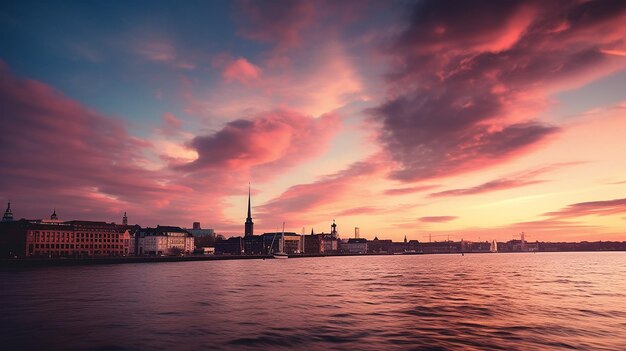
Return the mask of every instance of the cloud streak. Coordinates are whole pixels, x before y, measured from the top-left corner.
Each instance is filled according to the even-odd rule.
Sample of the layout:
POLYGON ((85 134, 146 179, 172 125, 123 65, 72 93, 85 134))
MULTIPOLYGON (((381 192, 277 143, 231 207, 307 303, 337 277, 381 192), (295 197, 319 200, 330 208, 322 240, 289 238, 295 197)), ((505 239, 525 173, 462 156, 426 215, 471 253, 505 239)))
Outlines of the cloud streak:
POLYGON ((606 216, 626 213, 626 198, 621 198, 619 199, 595 201, 582 202, 568 205, 568 206, 559 210, 545 213, 544 216, 563 219, 564 218, 573 218, 587 216, 606 216))

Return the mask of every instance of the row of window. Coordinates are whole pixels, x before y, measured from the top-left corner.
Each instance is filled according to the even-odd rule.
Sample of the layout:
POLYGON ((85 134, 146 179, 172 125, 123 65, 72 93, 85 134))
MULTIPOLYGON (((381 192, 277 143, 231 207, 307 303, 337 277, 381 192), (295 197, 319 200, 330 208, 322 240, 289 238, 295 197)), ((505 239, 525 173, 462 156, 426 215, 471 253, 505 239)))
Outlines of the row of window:
MULTIPOLYGON (((81 255, 85 256, 90 255, 89 251, 64 251, 40 250, 42 251, 37 251, 30 254, 32 256, 66 256, 81 255)), ((117 251, 106 251, 92 251, 91 255, 100 255, 119 256, 123 254, 128 254, 117 251)))
POLYGON ((58 249, 75 249, 73 248, 81 249, 79 248, 88 249, 102 249, 106 248, 111 249, 122 249, 124 245, 83 245, 75 244, 77 245, 71 244, 35 244, 35 248, 58 249))
MULTIPOLYGON (((89 233, 86 233, 78 232, 75 237, 88 238, 119 238, 120 234, 119 233, 113 234, 89 233)), ((56 238, 63 237, 74 237, 74 232, 46 232, 34 231, 35 236, 58 237, 56 238)))
POLYGON ((38 242, 75 242, 104 242, 117 243, 122 242, 123 239, 82 239, 66 238, 56 238, 56 241, 54 237, 50 238, 46 237, 36 237, 31 241, 38 242))

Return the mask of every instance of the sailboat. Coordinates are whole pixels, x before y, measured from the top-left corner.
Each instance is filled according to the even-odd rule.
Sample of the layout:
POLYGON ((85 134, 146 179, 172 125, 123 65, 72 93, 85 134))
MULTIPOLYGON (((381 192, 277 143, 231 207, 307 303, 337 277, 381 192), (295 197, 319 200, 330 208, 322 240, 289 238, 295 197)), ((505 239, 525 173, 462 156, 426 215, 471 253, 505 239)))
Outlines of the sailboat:
POLYGON ((493 253, 497 253, 498 251, 497 244, 496 240, 493 240, 490 247, 490 252, 493 253))
POLYGON ((285 259, 289 257, 287 253, 284 252, 284 227, 285 223, 283 221, 283 229, 281 235, 281 241, 279 241, 279 251, 273 253, 273 257, 279 259, 285 259))

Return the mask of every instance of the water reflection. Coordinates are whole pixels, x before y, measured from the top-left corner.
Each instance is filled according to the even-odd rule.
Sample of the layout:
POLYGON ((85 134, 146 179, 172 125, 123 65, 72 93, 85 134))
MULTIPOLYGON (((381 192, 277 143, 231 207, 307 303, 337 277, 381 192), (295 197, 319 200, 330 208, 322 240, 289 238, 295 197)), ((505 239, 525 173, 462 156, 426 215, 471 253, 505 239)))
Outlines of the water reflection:
POLYGON ((3 312, 0 318, 2 340, 13 349, 57 349, 70 350, 93 349, 138 350, 169 349, 339 349, 362 350, 398 349, 490 349, 497 350, 596 349, 626 350, 626 253, 543 253, 539 254, 510 254, 341 257, 270 260, 216 261, 49 268, 0 273, 3 312))

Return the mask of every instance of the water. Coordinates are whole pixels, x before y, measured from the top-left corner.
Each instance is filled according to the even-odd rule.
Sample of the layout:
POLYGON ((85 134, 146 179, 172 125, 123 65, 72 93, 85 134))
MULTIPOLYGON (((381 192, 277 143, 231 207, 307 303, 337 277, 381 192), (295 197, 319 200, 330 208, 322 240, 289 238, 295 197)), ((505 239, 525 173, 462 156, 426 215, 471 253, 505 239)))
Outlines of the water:
POLYGON ((599 253, 564 253, 336 257, 278 260, 247 260, 62 267, 0 272, 1 289, 0 338, 3 350, 30 349, 67 350, 324 349, 353 350, 459 349, 526 350, 626 350, 626 252, 599 253))

